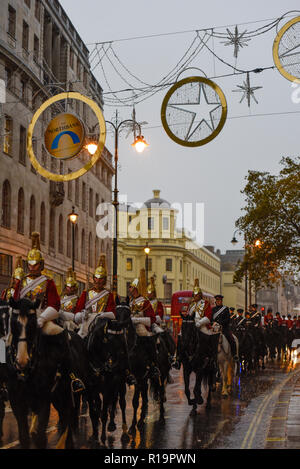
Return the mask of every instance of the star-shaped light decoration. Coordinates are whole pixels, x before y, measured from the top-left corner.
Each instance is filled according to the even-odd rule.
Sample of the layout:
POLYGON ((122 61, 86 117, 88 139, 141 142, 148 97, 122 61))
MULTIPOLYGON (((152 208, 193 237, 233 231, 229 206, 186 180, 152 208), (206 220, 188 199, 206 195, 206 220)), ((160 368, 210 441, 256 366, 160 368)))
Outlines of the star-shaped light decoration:
POLYGON ((212 103, 207 95, 204 83, 197 84, 198 88, 197 96, 195 96, 192 102, 181 103, 172 101, 172 104, 169 104, 169 108, 185 112, 190 115, 190 123, 187 128, 185 139, 187 141, 191 139, 197 132, 204 132, 206 134, 212 133, 216 127, 215 122, 216 120, 215 111, 219 109, 222 105, 220 101, 212 99, 212 103))
POLYGON ((236 25, 235 29, 235 33, 232 32, 227 28, 226 27, 228 35, 227 38, 227 42, 223 41, 221 42, 223 43, 227 46, 228 45, 234 45, 234 57, 237 58, 238 56, 239 48, 241 48, 245 46, 248 46, 247 42, 249 42, 251 38, 245 38, 244 36, 247 31, 246 30, 242 33, 239 33, 238 28, 236 25))
POLYGON ((243 95, 240 101, 240 103, 244 100, 245 96, 247 98, 248 106, 249 108, 250 106, 251 96, 258 105, 258 102, 256 98, 255 99, 254 91, 255 91, 263 87, 261 86, 251 87, 250 85, 250 81, 249 72, 247 72, 247 76, 246 81, 243 82, 243 85, 237 85, 237 87, 241 89, 237 90, 231 90, 234 92, 243 92, 243 95))

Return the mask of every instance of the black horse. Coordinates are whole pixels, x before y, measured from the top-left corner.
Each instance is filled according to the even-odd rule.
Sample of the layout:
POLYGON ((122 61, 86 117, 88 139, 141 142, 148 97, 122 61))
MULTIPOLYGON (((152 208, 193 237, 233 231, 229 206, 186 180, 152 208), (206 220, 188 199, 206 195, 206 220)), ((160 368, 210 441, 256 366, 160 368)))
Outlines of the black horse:
POLYGON ((201 390, 201 382, 208 387, 208 393, 206 405, 207 410, 211 407, 211 394, 214 388, 215 384, 216 366, 219 334, 206 334, 196 327, 193 315, 186 318, 183 317, 181 328, 181 334, 179 337, 179 350, 180 362, 182 362, 185 388, 185 392, 188 402, 193 408, 191 414, 196 414, 197 405, 203 404, 203 400, 201 390), (195 385, 193 390, 194 398, 191 398, 190 387, 190 376, 193 371, 196 376, 195 385))
POLYGON ((92 443, 97 445, 99 436, 99 419, 101 418, 102 427, 101 436, 101 442, 105 445, 107 437, 106 429, 109 413, 110 419, 107 429, 111 432, 116 431, 115 416, 117 403, 119 402, 122 414, 122 431, 123 429, 122 442, 129 438, 127 433, 126 412, 126 366, 127 362, 126 353, 127 346, 126 341, 125 329, 130 321, 130 310, 127 305, 120 305, 119 301, 117 296, 116 305, 116 320, 106 318, 96 317, 94 321, 90 324, 86 344, 90 363, 93 370, 93 407, 90 411, 90 415, 93 431, 91 438, 92 443), (102 402, 101 404, 100 393, 102 396, 102 402))
POLYGON ((82 339, 75 334, 71 334, 66 331, 55 335, 47 335, 38 327, 36 311, 40 303, 40 299, 33 302, 26 298, 16 301, 11 298, 10 303, 13 309, 10 322, 11 338, 8 350, 7 369, 8 373, 7 384, 10 403, 18 425, 19 438, 22 448, 29 448, 31 443, 30 434, 36 447, 40 449, 47 447, 46 431, 49 420, 51 402, 55 406, 60 416, 62 439, 66 447, 73 448, 73 438, 78 420, 78 404, 79 396, 73 393, 71 389, 71 379, 69 375, 70 363, 66 360, 70 359, 69 352, 75 354, 77 365, 76 374, 85 382, 88 363, 85 359, 85 351, 82 339), (28 419, 31 412, 33 416, 30 431, 28 419), (78 372, 81 365, 81 374, 78 372), (69 334, 66 338, 65 334, 69 334))
MULTIPOLYGON (((3 357, 3 363, 0 363, 0 441, 3 435, 3 422, 5 415, 5 402, 7 399, 6 380, 7 382, 7 367, 5 361, 5 357, 3 357)), ((1 347, 3 352, 5 349, 5 345, 4 338, 6 338, 8 333, 9 321, 9 306, 7 302, 0 299, 0 339, 2 342, 1 347)))
POLYGON ((254 371, 254 359, 255 345, 253 336, 251 332, 248 327, 241 325, 235 329, 235 335, 237 336, 239 345, 239 355, 241 372, 246 373, 254 371))

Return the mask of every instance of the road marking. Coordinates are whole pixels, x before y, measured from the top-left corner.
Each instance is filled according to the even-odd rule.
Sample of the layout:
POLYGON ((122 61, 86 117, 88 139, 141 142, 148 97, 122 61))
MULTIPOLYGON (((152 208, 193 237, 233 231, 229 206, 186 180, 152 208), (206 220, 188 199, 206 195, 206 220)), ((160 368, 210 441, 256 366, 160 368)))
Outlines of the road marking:
MULTIPOLYGON (((1 450, 5 449, 9 449, 16 446, 20 444, 19 440, 17 440, 4 446, 1 446, 0 448, 1 450)), ((55 426, 51 426, 53 427, 48 428, 46 432, 47 433, 49 433, 55 430, 57 430, 57 427, 55 426)))
POLYGON ((286 438, 284 437, 277 437, 279 438, 273 437, 274 438, 270 437, 272 438, 268 438, 264 441, 273 442, 286 441, 286 438))
POLYGON ((277 385, 273 391, 271 395, 265 397, 259 406, 252 420, 248 430, 240 448, 245 450, 246 444, 248 449, 251 449, 251 447, 259 425, 261 421, 263 414, 268 404, 270 403, 271 399, 276 396, 289 380, 291 380, 296 375, 300 373, 300 371, 298 370, 293 372, 282 382, 277 385))

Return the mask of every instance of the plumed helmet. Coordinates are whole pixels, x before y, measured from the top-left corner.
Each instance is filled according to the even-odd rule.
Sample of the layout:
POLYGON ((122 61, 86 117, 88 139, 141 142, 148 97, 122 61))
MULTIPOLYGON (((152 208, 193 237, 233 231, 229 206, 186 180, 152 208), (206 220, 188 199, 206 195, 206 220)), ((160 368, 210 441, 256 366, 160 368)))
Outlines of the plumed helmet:
POLYGON ((94 273, 94 277, 99 278, 106 278, 107 276, 106 258, 105 254, 101 254, 99 259, 97 267, 94 273))
POLYGON ((15 279, 22 280, 22 279, 24 276, 25 275, 22 264, 22 258, 21 256, 17 256, 15 268, 14 272, 12 277, 15 279))
POLYGON ((202 291, 199 284, 199 280, 197 277, 194 282, 193 295, 194 296, 199 295, 197 294, 201 294, 202 296, 202 291))
POLYGON ((130 284, 131 287, 137 288, 138 292, 143 296, 145 296, 147 291, 146 284, 146 277, 145 270, 144 268, 140 270, 140 273, 139 278, 135 278, 130 284))
POLYGON ((73 268, 69 267, 67 272, 66 279, 66 286, 70 287, 74 287, 74 286, 78 287, 78 283, 76 277, 76 273, 71 269, 73 268))
POLYGON ((41 250, 40 245, 40 236, 38 232, 32 232, 31 238, 32 240, 32 247, 28 254, 27 258, 27 262, 31 265, 34 265, 44 260, 41 250))
POLYGON ((151 277, 150 280, 150 282, 147 287, 147 294, 149 294, 154 293, 154 294, 156 298, 156 294, 155 281, 154 277, 151 277))

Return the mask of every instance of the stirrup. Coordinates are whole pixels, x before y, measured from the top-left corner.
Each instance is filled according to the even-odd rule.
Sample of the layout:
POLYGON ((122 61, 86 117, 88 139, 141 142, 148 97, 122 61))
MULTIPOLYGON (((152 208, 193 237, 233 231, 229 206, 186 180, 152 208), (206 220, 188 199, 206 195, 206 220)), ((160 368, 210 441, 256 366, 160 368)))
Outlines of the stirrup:
POLYGON ((77 379, 73 373, 70 373, 71 383, 71 389, 73 393, 82 392, 85 388, 85 387, 82 381, 78 378, 77 379))

